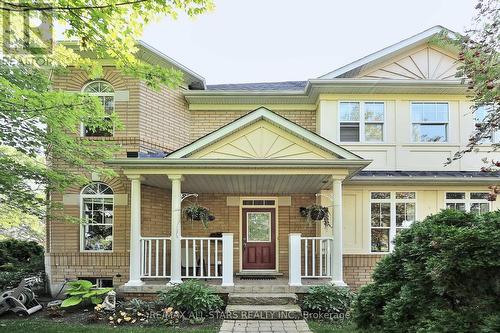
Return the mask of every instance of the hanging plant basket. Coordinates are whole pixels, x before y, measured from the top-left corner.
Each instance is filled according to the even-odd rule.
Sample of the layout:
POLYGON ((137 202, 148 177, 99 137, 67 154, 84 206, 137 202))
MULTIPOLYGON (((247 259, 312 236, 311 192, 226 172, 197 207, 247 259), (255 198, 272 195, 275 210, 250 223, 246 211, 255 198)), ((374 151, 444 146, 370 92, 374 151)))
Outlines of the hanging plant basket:
POLYGON ((313 222, 323 221, 323 222, 325 226, 330 226, 329 213, 328 208, 320 205, 314 204, 313 205, 306 207, 301 207, 299 208, 301 216, 305 218, 308 223, 310 224, 313 222))
POLYGON ((208 208, 201 206, 195 203, 188 206, 183 209, 183 214, 187 220, 192 221, 190 222, 197 221, 201 222, 204 228, 208 228, 208 223, 215 220, 215 216, 212 214, 208 208))

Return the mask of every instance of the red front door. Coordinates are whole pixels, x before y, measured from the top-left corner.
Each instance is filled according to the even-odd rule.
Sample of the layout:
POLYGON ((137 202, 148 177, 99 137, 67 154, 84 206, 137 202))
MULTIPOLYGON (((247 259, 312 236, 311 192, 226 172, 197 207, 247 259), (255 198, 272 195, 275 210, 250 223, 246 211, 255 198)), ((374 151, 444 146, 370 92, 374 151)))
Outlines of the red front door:
POLYGON ((242 268, 250 270, 257 269, 274 270, 276 267, 275 242, 276 234, 276 223, 275 208, 244 208, 242 211, 242 219, 243 223, 242 228, 243 260, 242 268))

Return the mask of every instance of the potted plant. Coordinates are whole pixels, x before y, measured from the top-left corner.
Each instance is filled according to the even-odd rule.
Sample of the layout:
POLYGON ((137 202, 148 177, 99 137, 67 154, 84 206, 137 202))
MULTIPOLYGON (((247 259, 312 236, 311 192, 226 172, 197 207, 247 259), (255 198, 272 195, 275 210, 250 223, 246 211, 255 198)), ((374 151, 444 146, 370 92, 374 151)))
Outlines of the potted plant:
POLYGON ((186 218, 192 222, 195 221, 199 221, 203 224, 204 228, 208 228, 208 223, 214 220, 215 220, 215 216, 212 214, 208 208, 201 206, 195 203, 188 206, 183 209, 183 213, 186 218))
POLYGON ((328 208, 320 205, 314 204, 307 207, 300 207, 300 213, 302 217, 306 218, 306 220, 309 224, 313 221, 323 221, 324 225, 327 226, 332 226, 330 225, 329 216, 329 212, 328 208))

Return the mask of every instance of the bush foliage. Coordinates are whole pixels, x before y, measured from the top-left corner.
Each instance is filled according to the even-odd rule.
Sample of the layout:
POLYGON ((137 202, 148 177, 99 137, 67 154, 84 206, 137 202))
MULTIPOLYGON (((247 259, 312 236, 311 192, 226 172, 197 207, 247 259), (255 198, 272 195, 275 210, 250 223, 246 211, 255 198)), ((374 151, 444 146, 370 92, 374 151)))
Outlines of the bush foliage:
POLYGON ((304 298, 302 302, 302 309, 305 311, 331 314, 336 315, 340 318, 345 318, 345 315, 349 312, 354 295, 348 288, 338 287, 327 285, 320 286, 316 286, 311 288, 309 292, 304 298))
POLYGON ((44 250, 42 246, 33 241, 23 241, 12 239, 8 239, 0 241, 0 291, 17 286, 23 278, 37 275, 43 277, 44 269, 44 250))
POLYGON ((163 304, 166 307, 172 307, 187 314, 198 317, 204 317, 211 311, 216 311, 221 309, 224 303, 218 295, 214 293, 213 289, 195 280, 189 280, 166 291, 161 291, 159 294, 159 302, 163 304))
POLYGON ((500 332, 500 236, 500 211, 479 215, 450 210, 445 210, 438 214, 429 216, 398 235, 394 252, 384 258, 377 266, 373 275, 374 282, 362 288, 354 305, 354 320, 360 328, 386 332, 500 332))

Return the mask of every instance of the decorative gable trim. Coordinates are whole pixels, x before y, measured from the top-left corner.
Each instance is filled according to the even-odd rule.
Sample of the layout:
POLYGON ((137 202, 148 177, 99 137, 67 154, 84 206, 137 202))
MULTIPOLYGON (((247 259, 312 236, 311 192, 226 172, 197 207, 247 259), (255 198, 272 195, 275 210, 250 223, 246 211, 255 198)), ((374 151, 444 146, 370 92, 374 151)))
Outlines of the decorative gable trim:
POLYGON ((166 159, 194 157, 196 153, 207 147, 208 147, 236 132, 261 120, 266 121, 291 134, 335 156, 339 159, 359 160, 363 160, 361 157, 308 130, 265 108, 261 107, 207 135, 178 150, 173 152, 166 157, 166 159))
POLYGON ((455 39, 457 34, 454 32, 441 26, 435 26, 418 34, 378 51, 367 56, 319 77, 319 79, 333 79, 343 77, 353 77, 366 66, 372 63, 376 63, 382 61, 388 57, 391 57, 415 47, 418 45, 428 42, 431 38, 439 34, 444 31, 450 39, 455 39))

